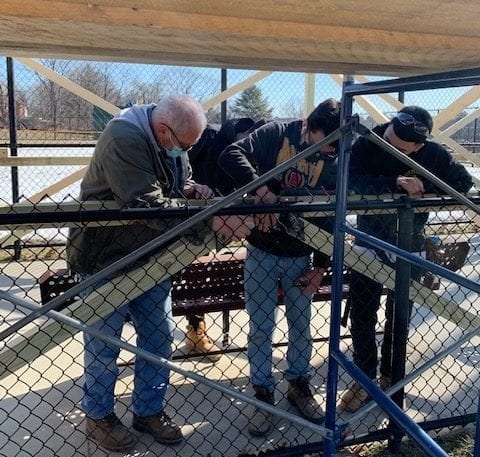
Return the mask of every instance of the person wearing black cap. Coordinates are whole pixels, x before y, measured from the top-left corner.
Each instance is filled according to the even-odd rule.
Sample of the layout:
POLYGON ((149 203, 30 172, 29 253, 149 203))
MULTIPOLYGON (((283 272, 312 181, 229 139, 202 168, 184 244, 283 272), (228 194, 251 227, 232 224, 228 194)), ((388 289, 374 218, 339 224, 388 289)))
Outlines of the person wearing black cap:
MULTIPOLYGON (((444 147, 437 143, 427 140, 433 128, 433 120, 426 110, 417 106, 406 106, 388 123, 377 126, 372 131, 459 192, 467 192, 473 185, 472 178, 464 167, 454 159, 444 147)), ((362 194, 374 194, 404 192, 412 197, 418 197, 426 193, 442 193, 439 189, 423 177, 416 175, 415 171, 380 147, 361 137, 354 143, 351 154, 349 187, 356 192, 362 194)), ((353 270, 350 281, 350 318, 353 349, 353 360, 371 379, 375 379, 377 374, 377 350, 375 330, 382 288, 381 284, 353 270)), ((362 231, 392 244, 397 244, 397 214, 382 214, 380 215, 358 215, 357 220, 358 229, 362 231)), ((389 388, 391 381, 391 363, 392 333, 394 294, 390 290, 387 295, 384 337, 382 341, 379 385, 384 389, 389 388)), ((368 395, 357 383, 353 383, 343 394, 340 401, 340 408, 350 412, 357 411, 368 399, 368 395)), ((415 213, 413 224, 412 253, 424 250, 424 228, 428 218, 428 213, 415 213)), ((385 262, 392 264, 384 251, 377 250, 376 254, 385 262)), ((412 266, 412 279, 420 279, 420 270, 412 266)), ((357 239, 356 245, 367 246, 357 239)))

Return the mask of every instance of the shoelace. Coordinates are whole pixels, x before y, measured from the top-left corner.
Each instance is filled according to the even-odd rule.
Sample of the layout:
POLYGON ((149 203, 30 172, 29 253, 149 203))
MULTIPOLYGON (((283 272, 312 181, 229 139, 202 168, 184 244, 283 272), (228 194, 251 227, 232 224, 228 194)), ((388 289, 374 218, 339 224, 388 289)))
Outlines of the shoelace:
POLYGON ((176 426, 175 425, 172 420, 168 415, 167 413, 163 412, 158 418, 161 423, 166 426, 172 427, 176 426))
POLYGON ((101 422, 108 426, 113 428, 116 425, 122 422, 120 420, 115 413, 110 413, 110 414, 104 417, 104 418, 96 422, 101 422))

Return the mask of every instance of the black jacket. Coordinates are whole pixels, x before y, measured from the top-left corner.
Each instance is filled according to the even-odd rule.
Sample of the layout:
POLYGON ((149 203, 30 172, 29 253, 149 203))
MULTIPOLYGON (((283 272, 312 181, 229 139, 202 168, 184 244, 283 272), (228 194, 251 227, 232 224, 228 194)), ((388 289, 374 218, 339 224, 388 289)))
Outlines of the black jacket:
MULTIPOLYGON (((398 176, 415 176, 415 171, 380 147, 361 136, 353 145, 350 159, 349 182, 349 188, 358 193, 363 194, 397 193, 402 191, 397 187, 396 182, 398 176)), ((459 192, 467 192, 473 185, 472 179, 465 167, 453 159, 452 155, 443 146, 427 140, 423 147, 408 157, 413 160, 459 192)), ((396 215, 361 215, 357 217, 358 229, 396 245, 396 215)), ((413 252, 422 250, 424 241, 423 230, 428 218, 428 213, 415 213, 414 220, 413 252)), ((422 176, 418 176, 423 182, 426 193, 444 193, 422 176)), ((389 123, 374 127, 373 132, 382 137, 389 123)))
MULTIPOLYGON (((219 164, 232 179, 238 187, 242 186, 294 156, 299 152, 307 148, 308 144, 301 144, 302 120, 287 122, 270 122, 256 130, 249 136, 227 147, 220 156, 219 164)), ((270 190, 277 195, 300 194, 298 193, 314 194, 326 189, 331 190, 335 188, 337 166, 335 157, 317 153, 304 160, 299 161, 295 166, 278 175, 267 184, 270 190)), ((293 257, 298 257, 310 254, 312 250, 309 246, 291 237, 280 228, 268 233, 263 232, 254 228, 247 239, 252 245, 274 255, 293 257)), ((324 266, 329 260, 316 252, 315 261, 315 266, 324 266)), ((329 230, 331 223, 331 218, 322 218, 314 222, 329 230)), ((283 224, 288 224, 287 216, 280 219, 283 224)))

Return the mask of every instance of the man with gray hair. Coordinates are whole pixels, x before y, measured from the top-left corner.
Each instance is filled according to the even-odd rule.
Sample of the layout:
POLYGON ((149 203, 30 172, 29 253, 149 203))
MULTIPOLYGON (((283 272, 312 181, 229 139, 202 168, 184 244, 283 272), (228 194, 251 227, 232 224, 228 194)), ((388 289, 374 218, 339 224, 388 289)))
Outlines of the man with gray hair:
MULTIPOLYGON (((172 96, 161 100, 158 104, 138 105, 123 110, 109 122, 98 141, 90 164, 81 184, 80 200, 116 201, 121 207, 172 207, 172 198, 209 198, 214 195, 210 187, 192 182, 187 152, 198 140, 207 123, 202 106, 190 97, 172 96)), ((84 363, 85 367, 82 407, 86 415, 86 435, 108 451, 126 451, 134 448, 137 439, 114 413, 114 390, 119 371, 116 362, 120 349, 85 333, 84 363)), ((67 252, 70 268, 84 279, 123 257, 177 224, 179 219, 161 218, 122 226, 99 226, 79 227, 71 230, 67 247, 67 252)), ((130 315, 136 330, 138 347, 168 360, 172 354, 173 328, 170 291, 171 281, 165 280, 92 325, 106 335, 120 338, 126 314, 130 315)), ((133 426, 136 430, 149 433, 161 444, 179 443, 183 438, 181 430, 164 411, 164 399, 169 383, 169 370, 138 356, 135 365, 134 386, 132 396, 133 426)), ((140 259, 134 266, 140 265, 147 259, 140 259)))

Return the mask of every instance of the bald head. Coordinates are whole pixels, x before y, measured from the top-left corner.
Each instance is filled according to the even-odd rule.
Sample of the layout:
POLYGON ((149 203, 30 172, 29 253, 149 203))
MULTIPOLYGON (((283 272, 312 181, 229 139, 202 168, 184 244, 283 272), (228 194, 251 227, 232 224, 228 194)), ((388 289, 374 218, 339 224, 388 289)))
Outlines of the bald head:
POLYGON ((186 96, 171 96, 162 99, 157 105, 152 114, 152 119, 155 129, 160 124, 166 124, 170 127, 180 136, 186 135, 195 136, 193 132, 198 132, 198 139, 206 126, 207 120, 203 108, 197 101, 190 97, 186 96))

